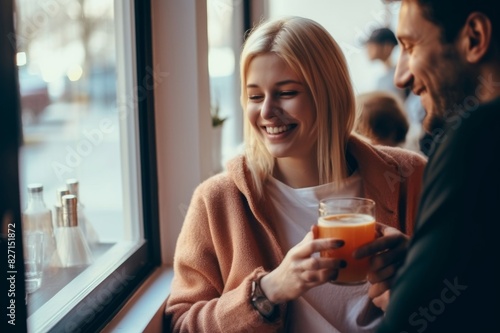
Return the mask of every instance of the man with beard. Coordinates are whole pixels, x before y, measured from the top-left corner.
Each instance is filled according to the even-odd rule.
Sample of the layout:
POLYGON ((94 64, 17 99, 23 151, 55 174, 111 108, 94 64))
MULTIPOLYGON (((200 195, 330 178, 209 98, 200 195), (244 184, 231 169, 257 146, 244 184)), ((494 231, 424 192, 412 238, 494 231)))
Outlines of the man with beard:
POLYGON ((500 299, 500 293, 495 278, 498 249, 496 242, 500 233, 499 209, 500 205, 500 177, 498 170, 500 140, 500 5, 496 0, 402 0, 397 35, 401 45, 401 53, 395 76, 397 86, 409 88, 420 97, 427 114, 424 124, 432 136, 429 161, 424 174, 424 187, 418 211, 415 232, 409 246, 407 256, 392 285, 389 305, 379 332, 487 332, 495 330, 497 323, 495 302, 500 299))

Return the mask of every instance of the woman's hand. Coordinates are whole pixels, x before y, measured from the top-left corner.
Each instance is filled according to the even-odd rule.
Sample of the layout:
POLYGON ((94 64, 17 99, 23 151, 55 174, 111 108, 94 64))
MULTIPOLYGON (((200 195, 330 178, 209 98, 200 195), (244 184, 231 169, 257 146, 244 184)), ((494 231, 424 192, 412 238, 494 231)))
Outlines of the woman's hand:
POLYGON ((262 278, 260 284, 262 289, 270 301, 276 304, 281 303, 298 298, 306 291, 314 287, 337 278, 339 268, 345 267, 345 261, 333 258, 324 258, 317 256, 312 257, 313 254, 320 251, 339 248, 344 244, 344 240, 332 239, 315 239, 317 235, 317 226, 313 226, 310 231, 301 242, 289 250, 282 262, 277 268, 262 278))
POLYGON ((368 280, 371 284, 369 291, 369 296, 375 305, 385 311, 389 301, 389 294, 392 283, 398 269, 401 265, 406 255, 407 245, 409 238, 397 229, 378 223, 376 229, 378 238, 374 241, 359 248, 354 253, 354 257, 358 259, 366 257, 371 257, 370 262, 370 271, 368 275, 368 280))

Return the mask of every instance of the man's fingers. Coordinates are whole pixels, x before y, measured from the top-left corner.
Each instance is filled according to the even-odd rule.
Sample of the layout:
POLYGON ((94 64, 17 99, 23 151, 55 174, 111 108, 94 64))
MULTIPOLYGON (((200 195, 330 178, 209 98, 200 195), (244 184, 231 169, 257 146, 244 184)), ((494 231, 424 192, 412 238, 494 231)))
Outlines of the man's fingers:
POLYGON ((379 252, 394 248, 402 243, 406 242, 406 238, 401 234, 394 234, 390 235, 384 236, 356 249, 353 254, 354 258, 359 259, 366 257, 371 256, 379 252))
POLYGON ((373 299, 381 295, 385 292, 390 289, 391 281, 387 280, 385 281, 380 283, 372 284, 369 289, 368 293, 369 299, 373 299))
POLYGON ((390 251, 383 252, 375 255, 370 259, 370 270, 375 272, 379 270, 383 269, 388 266, 395 265, 400 266, 404 259, 406 254, 406 250, 403 246, 398 249, 394 249, 390 251))
POLYGON ((368 275, 368 281, 373 284, 381 282, 388 279, 392 277, 396 274, 396 271, 397 267, 393 265, 389 265, 389 266, 375 272, 370 272, 368 275))
POLYGON ((381 295, 373 298, 372 301, 374 305, 378 307, 384 311, 386 311, 387 307, 389 303, 390 294, 390 290, 387 290, 381 295))

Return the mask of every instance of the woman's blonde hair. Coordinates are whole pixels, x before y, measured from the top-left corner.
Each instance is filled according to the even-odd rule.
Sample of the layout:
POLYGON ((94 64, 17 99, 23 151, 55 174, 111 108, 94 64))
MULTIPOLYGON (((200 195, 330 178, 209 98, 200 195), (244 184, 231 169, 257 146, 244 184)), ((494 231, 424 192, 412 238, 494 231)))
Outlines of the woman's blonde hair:
MULTIPOLYGON (((259 55, 272 53, 283 59, 296 73, 306 86, 311 97, 316 114, 317 142, 317 161, 320 184, 334 182, 339 186, 348 175, 348 170, 345 153, 348 138, 353 128, 355 113, 355 104, 354 95, 346 60, 340 48, 331 35, 318 23, 309 19, 298 17, 290 17, 260 24, 250 34, 245 42, 242 52, 240 65, 241 85, 241 103, 244 111, 248 103, 247 84, 248 69, 252 60, 259 55)), ((268 175, 272 174, 274 166, 274 159, 268 151, 261 137, 256 133, 247 117, 244 117, 244 140, 248 166, 259 193, 262 194, 263 182, 268 175)))

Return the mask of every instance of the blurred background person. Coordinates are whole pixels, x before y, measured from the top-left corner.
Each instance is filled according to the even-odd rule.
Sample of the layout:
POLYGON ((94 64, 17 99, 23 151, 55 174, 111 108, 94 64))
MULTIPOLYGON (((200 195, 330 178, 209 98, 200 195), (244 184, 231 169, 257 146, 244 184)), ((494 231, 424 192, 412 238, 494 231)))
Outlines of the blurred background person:
POLYGON ((401 100, 395 95, 391 93, 382 91, 366 93, 357 96, 357 104, 358 114, 355 126, 355 131, 359 134, 369 139, 372 144, 407 148, 418 151, 418 142, 414 143, 412 147, 406 145, 406 137, 409 127, 409 123, 404 110, 404 106, 401 100))
POLYGON ((407 90, 396 87, 394 83, 394 76, 396 68, 395 64, 393 63, 392 56, 394 49, 398 44, 398 42, 392 30, 384 27, 385 28, 374 29, 370 36, 365 42, 365 46, 368 58, 373 62, 379 61, 383 63, 385 71, 378 79, 376 85, 375 90, 379 90, 392 92, 399 96, 403 102, 408 95, 407 90))
POLYGON ((384 27, 373 30, 370 36, 365 42, 365 46, 368 58, 373 62, 379 61, 383 63, 385 71, 378 79, 375 88, 376 91, 384 91, 391 92, 397 95, 405 105, 403 109, 407 116, 409 122, 409 126, 407 136, 407 142, 410 144, 409 149, 420 152, 427 156, 426 150, 422 146, 422 138, 424 134, 422 127, 422 122, 425 115, 425 111, 422 106, 419 98, 408 89, 401 89, 394 84, 394 77, 396 66, 393 60, 395 49, 398 43, 394 33, 390 28, 384 27))

